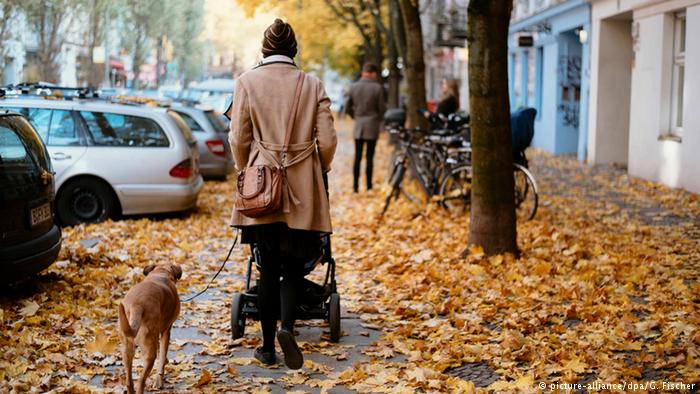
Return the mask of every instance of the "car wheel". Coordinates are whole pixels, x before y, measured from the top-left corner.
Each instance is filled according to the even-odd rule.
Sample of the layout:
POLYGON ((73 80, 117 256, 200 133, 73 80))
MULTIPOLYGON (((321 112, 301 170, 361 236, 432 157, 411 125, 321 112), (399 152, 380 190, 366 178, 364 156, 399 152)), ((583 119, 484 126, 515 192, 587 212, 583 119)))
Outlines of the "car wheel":
POLYGON ((82 223, 94 223, 103 221, 114 216, 117 212, 117 204, 116 199, 110 187, 100 181, 92 179, 77 179, 70 182, 61 188, 61 190, 56 200, 56 207, 58 218, 61 224, 65 226, 70 226, 82 223))

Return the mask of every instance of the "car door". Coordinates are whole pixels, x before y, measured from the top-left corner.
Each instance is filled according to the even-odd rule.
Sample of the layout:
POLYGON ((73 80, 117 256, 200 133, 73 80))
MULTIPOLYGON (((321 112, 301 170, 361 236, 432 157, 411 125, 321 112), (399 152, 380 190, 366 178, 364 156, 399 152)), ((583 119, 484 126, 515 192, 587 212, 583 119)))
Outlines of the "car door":
POLYGON ((163 129, 157 121, 152 118, 137 114, 126 114, 118 110, 107 112, 83 108, 79 113, 82 123, 88 132, 91 143, 87 157, 95 171, 118 191, 126 185, 143 190, 165 184, 172 183, 168 172, 182 160, 175 152, 163 129))
POLYGON ((51 112, 51 119, 48 129, 46 143, 56 175, 56 180, 57 186, 63 183, 66 178, 70 176, 70 169, 78 163, 85 154, 87 149, 86 141, 77 122, 76 115, 73 111, 58 109, 53 109, 51 112))

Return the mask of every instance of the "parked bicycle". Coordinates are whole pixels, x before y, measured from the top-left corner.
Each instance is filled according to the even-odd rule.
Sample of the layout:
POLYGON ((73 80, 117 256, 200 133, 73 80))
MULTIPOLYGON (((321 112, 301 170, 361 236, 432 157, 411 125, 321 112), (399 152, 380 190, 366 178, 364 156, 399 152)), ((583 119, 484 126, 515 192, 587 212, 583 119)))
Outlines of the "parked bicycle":
MULTIPOLYGON (((471 149, 468 136, 468 125, 452 123, 452 127, 427 130, 404 128, 405 112, 398 110, 387 111, 385 121, 390 133, 397 141, 397 149, 391 164, 388 181, 392 189, 385 200, 382 215, 386 213, 392 200, 396 200, 402 193, 415 203, 418 199, 410 194, 402 185, 407 171, 409 167, 428 200, 434 200, 445 209, 463 213, 469 210, 471 199, 472 168, 471 161, 471 149)), ((527 159, 523 150, 518 150, 514 161, 515 203, 517 220, 530 220, 535 216, 538 204, 538 191, 536 182, 528 167, 527 159)), ((451 122, 444 122, 446 126, 451 122)))
POLYGON ((397 146, 389 172, 388 181, 392 187, 390 194, 386 198, 382 214, 386 212, 392 200, 398 199, 401 192, 414 202, 419 200, 410 194, 402 185, 406 172, 410 169, 427 198, 430 199, 436 196, 443 196, 439 199, 444 208, 450 199, 462 199, 462 196, 446 196, 442 193, 448 185, 451 190, 467 188, 464 182, 470 183, 470 177, 464 176, 464 170, 455 172, 456 169, 469 165, 471 152, 469 144, 458 130, 463 125, 453 122, 453 128, 442 128, 429 130, 415 129, 407 129, 402 126, 406 114, 400 110, 388 111, 385 120, 390 134, 396 140, 397 146))

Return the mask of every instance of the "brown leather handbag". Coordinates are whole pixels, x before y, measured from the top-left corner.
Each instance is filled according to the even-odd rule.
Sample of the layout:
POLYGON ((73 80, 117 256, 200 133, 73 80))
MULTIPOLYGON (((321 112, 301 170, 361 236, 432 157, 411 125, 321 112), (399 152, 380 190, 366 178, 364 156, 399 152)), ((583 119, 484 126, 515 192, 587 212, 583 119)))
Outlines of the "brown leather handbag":
MULTIPOLYGON (((282 204, 283 187, 286 182, 286 157, 299 104, 302 84, 303 86, 304 73, 300 72, 295 91, 293 105, 288 120, 284 143, 282 151, 282 162, 276 161, 272 164, 250 166, 238 173, 235 201, 236 210, 241 214, 248 217, 256 218, 268 215, 279 210, 282 204)), ((259 142, 258 147, 262 150, 267 149, 259 142)), ((266 157, 272 157, 268 152, 264 152, 266 157)))

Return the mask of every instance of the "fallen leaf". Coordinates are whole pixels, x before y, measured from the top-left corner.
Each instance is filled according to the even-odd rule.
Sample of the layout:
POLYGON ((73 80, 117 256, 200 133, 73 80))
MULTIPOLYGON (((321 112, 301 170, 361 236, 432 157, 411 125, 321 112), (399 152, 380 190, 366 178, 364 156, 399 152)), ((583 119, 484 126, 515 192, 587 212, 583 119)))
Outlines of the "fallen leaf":
POLYGON ((227 368, 227 372, 230 377, 236 377, 238 376, 238 372, 235 367, 231 366, 228 366, 227 368))
POLYGON ((35 315, 40 307, 39 304, 31 300, 23 300, 22 303, 23 307, 21 308, 19 312, 21 316, 27 317, 35 315))
POLYGON ((89 353, 99 353, 103 355, 107 355, 115 352, 117 347, 117 343, 108 336, 103 334, 97 334, 94 340, 86 345, 86 348, 89 353))
POLYGON ((202 372, 200 377, 198 381, 193 387, 198 388, 200 388, 212 382, 212 377, 208 370, 204 369, 202 372))

